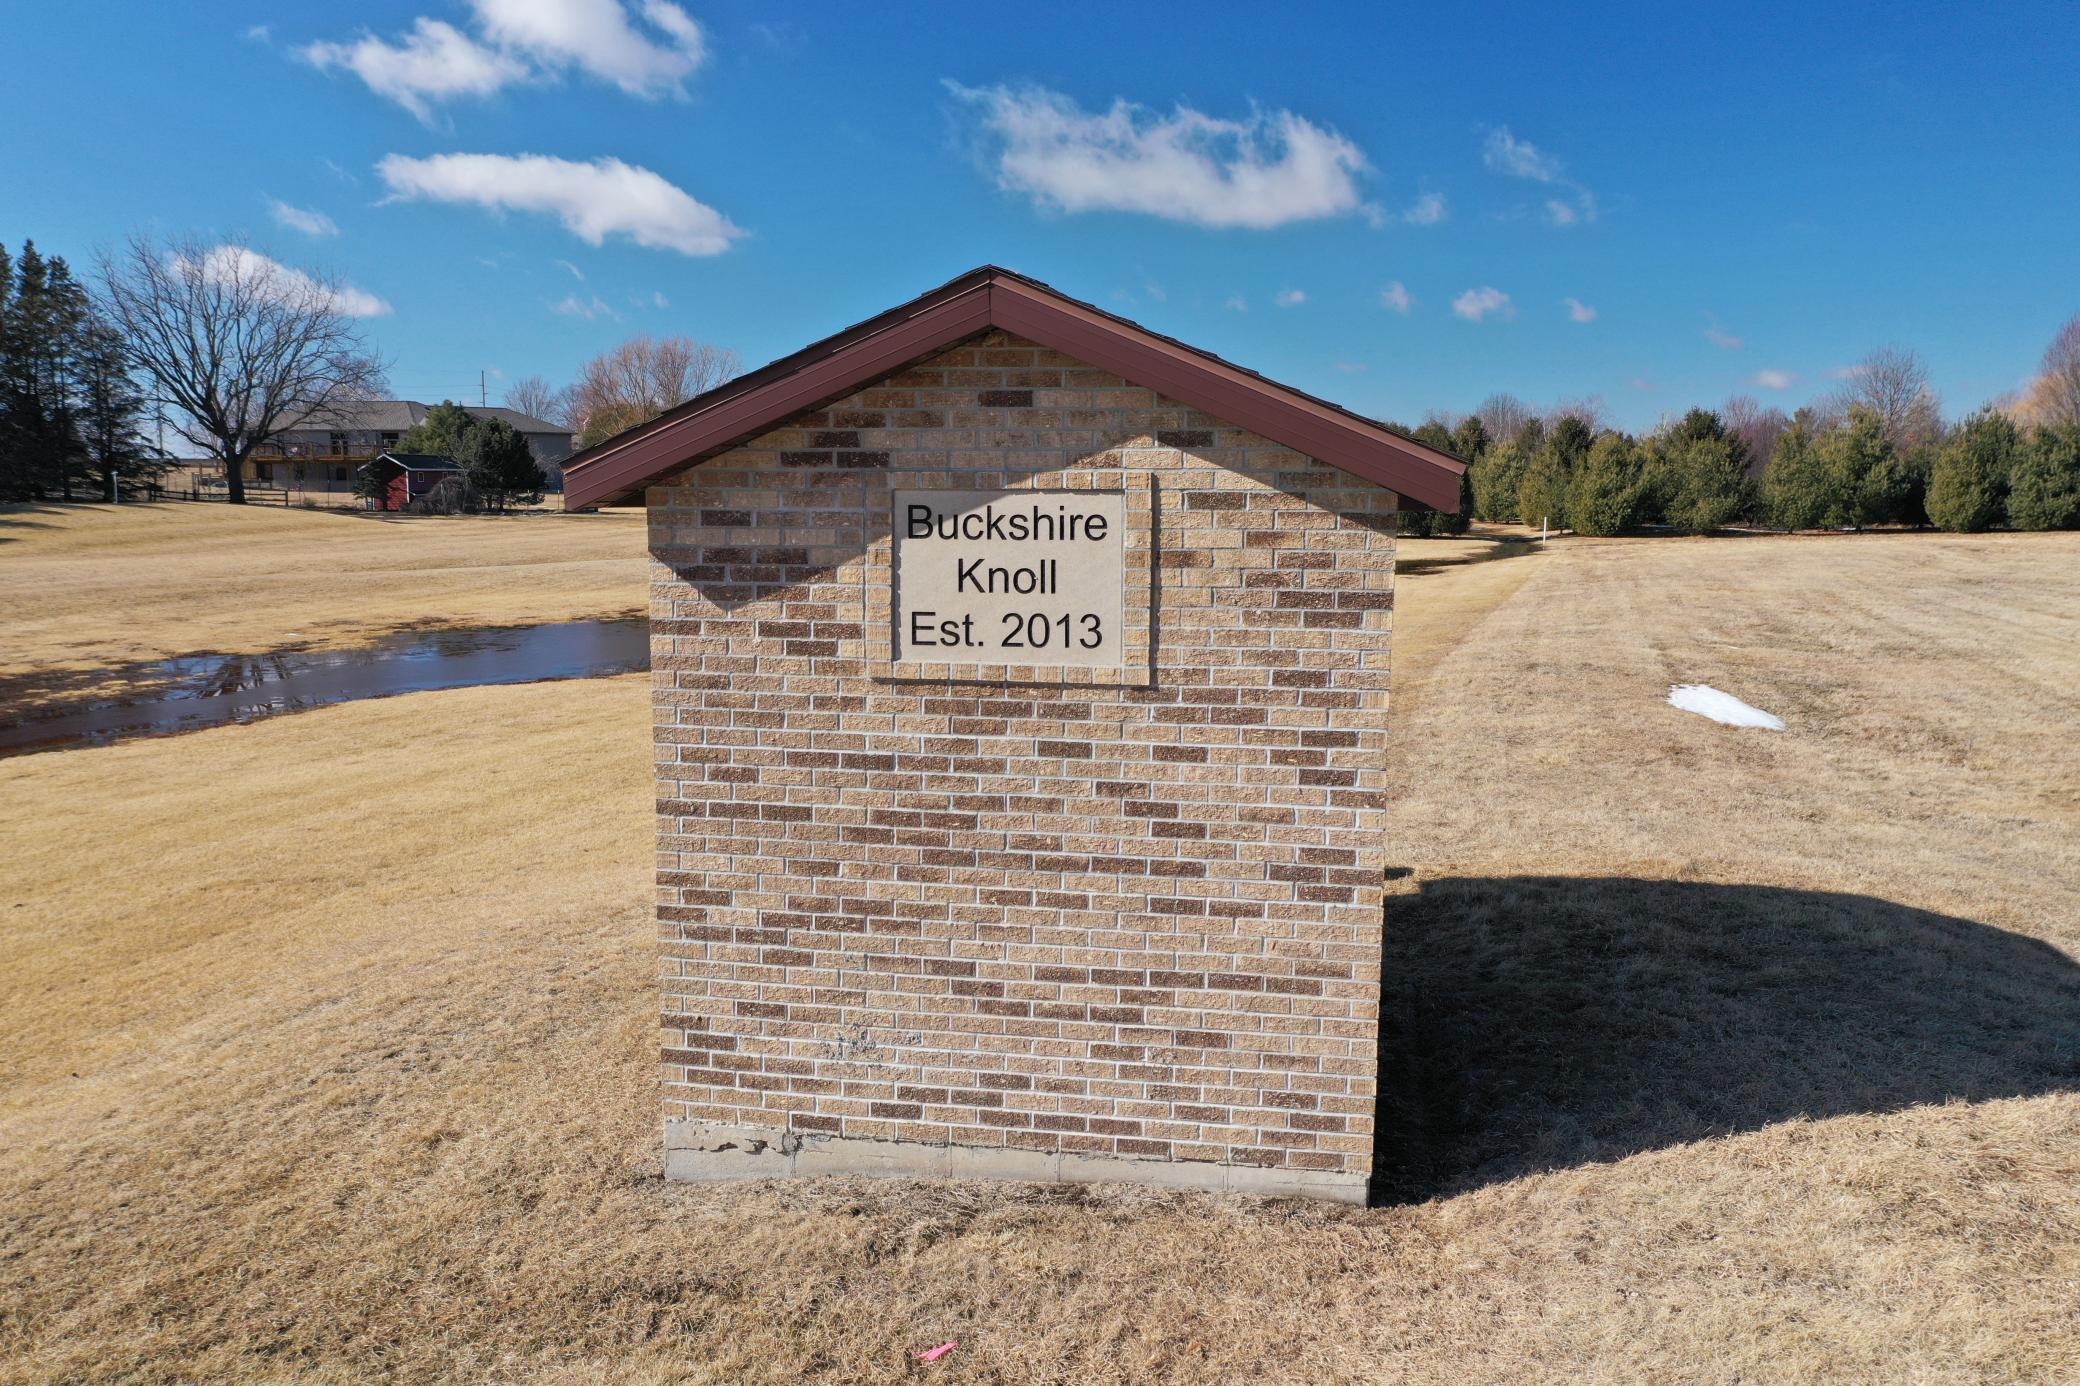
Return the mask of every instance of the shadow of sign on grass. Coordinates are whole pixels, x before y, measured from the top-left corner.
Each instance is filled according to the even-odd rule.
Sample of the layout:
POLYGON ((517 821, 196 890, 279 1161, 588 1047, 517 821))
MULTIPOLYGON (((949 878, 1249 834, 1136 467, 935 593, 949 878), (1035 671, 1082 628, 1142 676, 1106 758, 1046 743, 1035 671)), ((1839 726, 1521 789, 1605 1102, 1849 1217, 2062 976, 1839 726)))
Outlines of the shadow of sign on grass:
POLYGON ((2080 966, 2052 945, 1999 928, 1862 896, 1767 887, 1607 878, 1444 878, 1387 901, 1375 1203, 1441 1196, 1534 1172, 1597 1161, 1784 1121, 2080 1089, 2080 966))

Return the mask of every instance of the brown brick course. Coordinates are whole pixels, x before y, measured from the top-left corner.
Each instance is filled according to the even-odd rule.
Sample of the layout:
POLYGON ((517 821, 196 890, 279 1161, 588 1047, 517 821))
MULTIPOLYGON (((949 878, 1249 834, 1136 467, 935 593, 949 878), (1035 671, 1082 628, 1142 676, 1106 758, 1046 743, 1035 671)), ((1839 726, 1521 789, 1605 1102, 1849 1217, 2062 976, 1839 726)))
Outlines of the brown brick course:
POLYGON ((1372 1143, 1395 495, 1062 355, 993 331, 717 456, 649 491, 666 1117, 845 1138, 1364 1176, 1372 1143), (1152 671, 1145 683, 1043 685, 872 676, 890 641, 868 598, 894 489, 1114 489, 1145 475, 1154 513, 1152 671))

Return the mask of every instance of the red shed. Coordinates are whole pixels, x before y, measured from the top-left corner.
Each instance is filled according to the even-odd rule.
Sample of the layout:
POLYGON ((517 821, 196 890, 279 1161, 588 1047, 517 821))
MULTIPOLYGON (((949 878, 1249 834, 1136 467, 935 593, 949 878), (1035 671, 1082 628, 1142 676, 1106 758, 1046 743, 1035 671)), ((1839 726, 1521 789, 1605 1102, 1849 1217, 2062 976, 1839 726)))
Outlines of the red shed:
POLYGON ((386 478, 380 501, 376 503, 376 508, 387 511, 403 511, 445 478, 459 474, 459 464, 445 456, 391 452, 384 452, 365 466, 363 470, 375 469, 378 477, 386 478))

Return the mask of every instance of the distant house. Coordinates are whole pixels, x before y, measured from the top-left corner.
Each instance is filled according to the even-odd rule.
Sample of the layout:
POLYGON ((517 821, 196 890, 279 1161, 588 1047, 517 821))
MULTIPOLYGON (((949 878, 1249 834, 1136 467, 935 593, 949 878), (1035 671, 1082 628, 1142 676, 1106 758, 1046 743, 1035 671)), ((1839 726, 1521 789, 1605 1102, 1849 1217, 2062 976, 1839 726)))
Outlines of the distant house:
MULTIPOLYGON (((345 404, 291 423, 248 459, 243 477, 249 486, 285 489, 293 500, 344 505, 354 502, 357 471, 364 465, 397 448, 404 434, 426 418, 430 406, 416 400, 379 400, 345 404)), ((507 408, 463 405, 473 417, 501 419, 521 433, 555 489, 560 489, 561 462, 573 453, 574 437, 570 430, 507 408)), ((222 484, 222 464, 213 464, 216 478, 198 477, 193 484, 205 489, 222 484)))
POLYGON ((443 456, 385 451, 359 469, 371 472, 384 481, 383 490, 374 508, 387 511, 404 511, 445 479, 458 474, 461 469, 454 460, 443 456))

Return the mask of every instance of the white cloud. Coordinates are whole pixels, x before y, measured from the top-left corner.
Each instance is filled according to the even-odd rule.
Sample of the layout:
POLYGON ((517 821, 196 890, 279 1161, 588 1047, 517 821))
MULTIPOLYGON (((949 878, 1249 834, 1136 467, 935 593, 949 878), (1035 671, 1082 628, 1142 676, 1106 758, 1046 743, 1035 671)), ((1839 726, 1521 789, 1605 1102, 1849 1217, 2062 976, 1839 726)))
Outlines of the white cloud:
MULTIPOLYGON (((249 284, 271 297, 294 303, 318 302, 348 317, 367 318, 391 314, 391 305, 375 295, 346 284, 326 285, 303 271, 282 264, 246 246, 224 243, 205 252, 200 267, 203 277, 213 281, 249 284)), ((175 261, 183 269, 191 262, 175 261)))
POLYGON ((1453 300, 1452 308, 1455 314, 1469 321, 1480 322, 1492 314, 1506 318, 1515 316, 1509 295, 1490 286, 1483 287, 1467 290, 1453 300))
POLYGON ((1759 387, 1774 390, 1785 390, 1795 383, 1797 377, 1793 372, 1777 369, 1762 369, 1755 372, 1750 378, 1749 383, 1759 387))
POLYGON ((582 269, 572 262, 565 259, 557 258, 552 262, 568 271, 578 282, 585 282, 586 276, 582 269))
POLYGON ((642 0, 639 8, 649 31, 634 23, 622 0, 469 0, 484 34, 504 51, 524 55, 548 69, 573 67, 609 82, 631 95, 649 98, 683 93, 682 81, 700 67, 707 53, 701 27, 678 5, 667 0, 642 0))
POLYGON ((1246 298, 1239 294, 1229 296, 1224 305, 1228 310, 1238 312, 1245 312, 1249 309, 1246 298))
POLYGON ((997 177, 1000 188, 1028 194, 1039 204, 1062 212, 1129 211, 1168 218, 1206 227, 1260 229, 1361 211, 1355 178, 1367 165, 1355 144, 1288 111, 1255 112, 1245 121, 1219 119, 1180 105, 1166 117, 1119 99, 1104 113, 1086 114, 1072 98, 1040 88, 970 88, 948 81, 948 90, 979 110, 982 126, 998 144, 997 177))
POLYGON ((329 216, 320 211, 296 207, 269 196, 267 200, 271 215, 277 224, 313 237, 329 237, 339 235, 339 228, 329 216))
POLYGON ((1363 373, 1368 369, 1365 363, 1346 361, 1336 361, 1333 366, 1337 371, 1347 374, 1363 373))
POLYGON ((1863 364, 1854 364, 1846 366, 1831 368, 1825 373, 1830 379, 1841 380, 1850 380, 1859 378, 1868 373, 1869 367, 1863 364))
POLYGON ((1426 226, 1439 224, 1447 219, 1448 211, 1445 197, 1439 193, 1432 192, 1421 194, 1400 219, 1411 225, 1426 226))
POLYGON ((272 36, 270 26, 264 23, 251 25, 244 31, 243 36, 246 40, 264 45, 270 43, 272 36))
POLYGON ((392 193, 386 201, 422 200, 483 206, 488 209, 548 213, 588 244, 599 246, 610 236, 625 236, 639 245, 699 256, 720 254, 745 233, 716 210, 701 203, 654 172, 610 157, 582 163, 538 155, 457 154, 416 158, 392 154, 380 161, 376 170, 392 193))
POLYGON ((1544 214, 1553 226, 1565 227, 1596 220, 1597 204, 1594 195, 1586 186, 1566 176, 1563 163, 1528 142, 1516 139, 1506 126, 1490 131, 1483 148, 1483 162, 1491 171, 1563 189, 1566 195, 1547 198, 1543 205, 1544 214))
POLYGON ((1515 139, 1507 127, 1500 127, 1490 132, 1483 150, 1483 161, 1488 168, 1506 175, 1546 183, 1559 182, 1563 175, 1563 167, 1559 161, 1543 153, 1529 142, 1515 139))
POLYGON ((1652 381, 1640 376, 1633 376, 1630 381, 1631 389, 1642 392, 1652 392, 1657 388, 1652 381))
POLYGON ((669 308, 670 304, 666 296, 660 291, 652 291, 652 302, 655 307, 661 309, 669 308))
POLYGON ((646 98, 683 94, 683 82, 706 60, 705 38, 698 24, 672 0, 639 0, 640 24, 622 0, 469 0, 478 33, 473 36, 444 21, 420 16, 398 42, 387 41, 367 31, 351 42, 316 42, 297 50, 300 57, 323 70, 344 69, 359 77, 370 90, 397 103, 430 125, 434 104, 464 96, 486 96, 515 83, 576 69, 611 83, 628 94, 646 98))
POLYGON ((1737 350, 1744 346, 1744 339, 1723 329, 1715 323, 1705 328, 1703 336, 1712 344, 1724 350, 1737 350))
POLYGON ((432 123, 432 103, 460 97, 489 95, 529 75, 526 65, 511 55, 482 45, 448 23, 421 17, 400 44, 393 45, 366 32, 352 43, 316 42, 301 48, 299 56, 321 70, 344 69, 356 75, 375 93, 396 102, 424 122, 432 123))
POLYGON ((1282 308, 1294 307, 1305 303, 1307 297, 1304 291, 1292 288, 1288 288, 1279 291, 1274 297, 1275 305, 1282 308))
POLYGON ((1594 321, 1598 315, 1595 308, 1571 296, 1561 300, 1568 310, 1570 319, 1577 323, 1588 323, 1594 321))
POLYGON ((618 320, 620 315, 609 305, 595 295, 583 300, 574 294, 550 304, 551 311, 561 315, 577 317, 589 320, 606 317, 618 320))
POLYGON ((1380 303, 1385 309, 1404 315, 1410 311, 1414 300, 1401 281, 1396 280, 1389 283, 1380 293, 1380 303))

